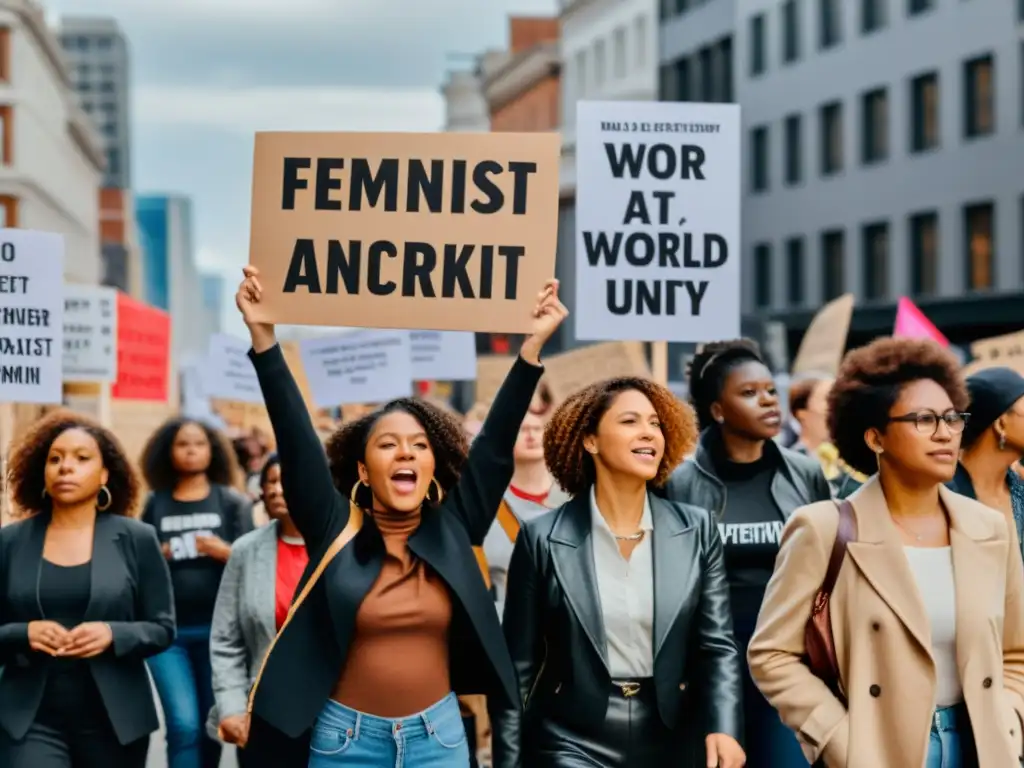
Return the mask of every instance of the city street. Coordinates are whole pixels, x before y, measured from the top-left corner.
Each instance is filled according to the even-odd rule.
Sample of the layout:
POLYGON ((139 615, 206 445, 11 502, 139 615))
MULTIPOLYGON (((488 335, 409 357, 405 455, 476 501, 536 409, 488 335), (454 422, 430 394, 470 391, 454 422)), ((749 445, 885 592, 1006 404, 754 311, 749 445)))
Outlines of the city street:
MULTIPOLYGON (((164 723, 163 715, 158 698, 154 689, 154 699, 157 704, 158 713, 161 723, 161 728, 152 736, 147 763, 147 768, 167 768, 168 764, 166 759, 164 723)), ((237 764, 234 753, 234 747, 226 747, 221 760, 221 768, 236 768, 237 764)))

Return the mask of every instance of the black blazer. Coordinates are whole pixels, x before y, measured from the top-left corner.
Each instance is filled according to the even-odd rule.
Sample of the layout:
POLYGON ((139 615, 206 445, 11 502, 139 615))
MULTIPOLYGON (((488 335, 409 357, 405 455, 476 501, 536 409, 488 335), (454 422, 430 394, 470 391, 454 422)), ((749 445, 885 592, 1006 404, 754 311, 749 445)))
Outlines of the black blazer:
MULTIPOLYGON (((453 618, 449 634, 452 686, 459 694, 480 693, 519 705, 519 690, 497 616, 471 547, 480 545, 491 526, 513 472, 513 446, 543 369, 518 358, 496 396, 482 430, 473 443, 456 488, 451 488, 440 506, 425 509, 419 528, 409 537, 408 548, 445 580, 452 598, 453 618)), ((254 703, 249 748, 254 757, 277 749, 282 735, 291 740, 305 740, 341 674, 353 633, 357 609, 380 573, 385 552, 382 539, 369 514, 356 539, 337 556, 281 636, 266 665, 254 703)), ((258 355, 250 351, 277 441, 285 499, 309 551, 310 563, 300 582, 299 591, 349 518, 349 497, 335 489, 325 454, 279 346, 258 355)), ((301 754, 303 748, 292 745, 288 754, 301 754)))
MULTIPOLYGON (((113 644, 107 652, 82 662, 88 664, 118 739, 124 745, 141 738, 158 729, 158 720, 144 659, 170 647, 176 633, 170 573, 153 528, 139 520, 98 512, 94 531, 90 597, 84 620, 106 622, 112 630, 113 644)), ((43 618, 39 604, 38 585, 45 535, 50 519, 49 512, 0 528, 0 664, 5 667, 0 678, 0 726, 14 739, 22 739, 35 717, 44 692, 51 656, 29 649, 27 623, 43 618)))
MULTIPOLYGON (((590 730, 604 722, 611 682, 591 541, 591 511, 589 490, 556 510, 524 523, 510 562, 503 628, 516 668, 517 681, 525 710, 491 702, 494 768, 529 768, 530 723, 533 718, 549 718, 590 730)), ((660 715, 667 727, 688 733, 691 720, 701 723, 700 748, 707 733, 725 733, 739 739, 742 726, 741 677, 744 664, 733 636, 722 543, 710 513, 699 508, 667 501, 652 495, 654 590, 654 681, 660 715)))

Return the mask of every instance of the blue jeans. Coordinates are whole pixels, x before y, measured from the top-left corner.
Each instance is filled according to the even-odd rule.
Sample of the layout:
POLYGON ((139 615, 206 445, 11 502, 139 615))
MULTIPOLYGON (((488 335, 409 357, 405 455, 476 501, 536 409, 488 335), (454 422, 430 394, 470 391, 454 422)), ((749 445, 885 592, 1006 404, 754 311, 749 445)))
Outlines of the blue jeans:
POLYGON ((467 737, 456 696, 452 693, 419 714, 397 719, 382 718, 362 713, 330 700, 321 712, 312 732, 309 768, 331 768, 335 766, 347 766, 352 768, 466 768, 471 763, 467 737))
POLYGON ((965 768, 964 750, 968 748, 973 750, 972 733, 969 722, 966 721, 966 712, 964 707, 955 707, 937 708, 933 717, 925 768, 965 768))
POLYGON ((210 626, 196 627, 179 627, 174 644, 167 650, 149 659, 147 663, 155 684, 165 718, 168 768, 217 768, 220 760, 221 744, 207 737, 204 726, 207 716, 214 703, 213 699, 209 642, 210 626))

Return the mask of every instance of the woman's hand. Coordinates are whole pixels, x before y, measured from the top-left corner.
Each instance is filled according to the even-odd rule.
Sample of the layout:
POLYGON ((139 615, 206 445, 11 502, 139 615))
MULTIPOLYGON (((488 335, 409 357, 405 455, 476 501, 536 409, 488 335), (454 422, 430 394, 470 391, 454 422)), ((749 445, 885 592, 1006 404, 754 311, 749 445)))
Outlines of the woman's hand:
POLYGON ((113 643, 112 630, 108 624, 101 622, 88 622, 76 626, 69 634, 69 643, 59 652, 59 656, 81 658, 90 658, 99 655, 107 650, 113 643))
POLYGON ((256 353, 264 352, 276 344, 276 338, 273 324, 256 322, 253 318, 254 308, 261 298, 262 289, 258 279, 258 268, 248 265, 242 269, 244 277, 236 294, 236 304, 250 333, 253 348, 256 353))
POLYGON ((224 742, 244 748, 247 742, 249 730, 250 719, 248 714, 230 715, 221 720, 218 728, 219 736, 224 742))
POLYGON ((540 354, 543 346, 569 314, 568 310, 560 301, 558 297, 559 280, 552 279, 547 282, 538 296, 537 304, 533 312, 532 334, 524 341, 519 354, 525 361, 534 365, 540 365, 540 354))
POLYGON ((706 736, 706 741, 707 768, 742 768, 746 762, 745 752, 737 741, 729 735, 720 733, 716 733, 706 736))
POLYGON ((231 545, 222 539, 214 535, 197 535, 195 539, 197 551, 201 554, 223 563, 226 563, 230 556, 231 552, 231 545))
POLYGON ((30 649, 34 651, 56 656, 69 642, 69 631, 57 622, 46 620, 29 621, 27 632, 30 649))

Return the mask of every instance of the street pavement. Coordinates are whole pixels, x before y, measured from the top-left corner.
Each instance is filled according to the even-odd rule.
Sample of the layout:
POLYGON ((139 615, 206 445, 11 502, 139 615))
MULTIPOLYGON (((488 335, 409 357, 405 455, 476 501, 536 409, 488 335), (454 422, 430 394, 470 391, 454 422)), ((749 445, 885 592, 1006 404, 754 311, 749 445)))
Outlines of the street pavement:
MULTIPOLYGON (((164 722, 163 712, 154 688, 153 694, 160 720, 160 729, 152 735, 146 768, 167 768, 164 722)), ((221 768, 236 768, 237 764, 234 747, 225 745, 221 762, 221 768)))

